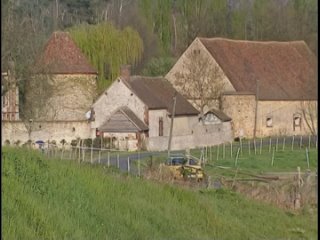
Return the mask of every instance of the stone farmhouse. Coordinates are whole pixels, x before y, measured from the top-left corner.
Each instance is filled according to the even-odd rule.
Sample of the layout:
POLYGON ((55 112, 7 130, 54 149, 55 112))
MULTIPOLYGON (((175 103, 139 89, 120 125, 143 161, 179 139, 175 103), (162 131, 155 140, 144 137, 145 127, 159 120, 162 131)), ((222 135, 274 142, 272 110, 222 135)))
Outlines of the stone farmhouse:
POLYGON ((2 144, 8 139, 11 143, 42 140, 46 142, 54 140, 59 144, 63 139, 68 143, 77 138, 85 139, 104 136, 116 139, 114 148, 133 150, 139 149, 158 150, 166 150, 168 146, 170 127, 173 114, 173 97, 176 93, 176 100, 171 149, 176 150, 223 143, 233 139, 231 124, 231 119, 219 110, 211 109, 199 121, 199 113, 181 94, 176 92, 172 86, 166 79, 159 77, 154 78, 138 76, 130 76, 130 67, 126 66, 122 68, 121 75, 96 101, 96 81, 97 73, 73 41, 68 33, 62 32, 54 32, 48 41, 32 69, 33 73, 27 89, 25 111, 31 110, 34 118, 26 118, 26 112, 22 120, 10 119, 2 122, 2 144))
POLYGON ((86 114, 88 112, 96 96, 96 83, 97 71, 93 68, 84 55, 76 45, 67 32, 54 32, 49 39, 40 55, 32 68, 33 75, 28 83, 26 94, 26 103, 24 115, 24 119, 18 121, 18 118, 12 118, 12 109, 9 115, 6 106, 2 107, 3 116, 2 131, 2 144, 6 139, 13 143, 19 141, 23 143, 29 140, 36 141, 38 140, 49 141, 55 140, 58 144, 63 139, 69 142, 74 139, 79 138, 86 138, 90 137, 90 128, 86 114))
POLYGON ((232 131, 230 121, 232 120, 219 111, 210 112, 203 121, 199 120, 199 113, 181 94, 177 92, 167 80, 161 77, 130 76, 130 70, 128 66, 124 66, 121 70, 121 75, 97 100, 92 106, 94 113, 94 119, 91 123, 91 127, 105 136, 115 138, 119 148, 133 150, 139 149, 158 150, 164 150, 168 149, 171 121, 174 115, 171 148, 173 150, 178 150, 222 143, 233 140, 232 131), (174 102, 173 98, 176 93, 176 101, 175 110, 173 113, 173 108, 174 102))
MULTIPOLYGON (((33 70, 35 74, 33 77, 38 81, 32 81, 36 84, 39 84, 39 79, 44 81, 48 79, 50 91, 45 92, 46 95, 50 95, 48 99, 46 99, 46 108, 51 107, 45 113, 44 119, 49 120, 62 120, 67 121, 82 120, 86 120, 85 113, 90 110, 90 107, 96 96, 96 85, 97 71, 93 68, 79 48, 75 44, 68 32, 54 32, 48 41, 42 53, 35 64, 33 70)), ((27 96, 27 100, 34 101, 33 97, 38 93, 34 92, 31 86, 27 96)))
POLYGON ((196 38, 182 55, 166 76, 176 89, 182 93, 194 106, 199 99, 191 98, 190 92, 183 91, 181 86, 178 82, 179 73, 189 71, 186 67, 191 62, 196 64, 195 60, 190 58, 191 54, 198 54, 207 60, 209 64, 216 67, 219 72, 219 79, 206 79, 211 84, 216 84, 218 80, 224 83, 217 98, 208 103, 207 109, 214 107, 222 111, 232 118, 233 128, 235 137, 245 137, 281 135, 300 135, 317 133, 317 60, 304 41, 280 42, 266 42, 233 40, 220 38, 196 38))

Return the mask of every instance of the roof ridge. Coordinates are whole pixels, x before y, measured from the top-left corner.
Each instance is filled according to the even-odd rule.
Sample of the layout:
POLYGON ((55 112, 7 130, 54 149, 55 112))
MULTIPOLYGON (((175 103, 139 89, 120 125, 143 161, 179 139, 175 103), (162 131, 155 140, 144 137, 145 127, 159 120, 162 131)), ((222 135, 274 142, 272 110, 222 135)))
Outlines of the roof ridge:
POLYGON ((225 41, 243 43, 250 43, 267 44, 272 44, 270 43, 277 44, 292 44, 301 43, 306 44, 304 40, 300 40, 284 41, 266 40, 259 41, 255 40, 234 39, 219 37, 215 37, 211 38, 207 37, 197 37, 201 42, 204 41, 225 41))

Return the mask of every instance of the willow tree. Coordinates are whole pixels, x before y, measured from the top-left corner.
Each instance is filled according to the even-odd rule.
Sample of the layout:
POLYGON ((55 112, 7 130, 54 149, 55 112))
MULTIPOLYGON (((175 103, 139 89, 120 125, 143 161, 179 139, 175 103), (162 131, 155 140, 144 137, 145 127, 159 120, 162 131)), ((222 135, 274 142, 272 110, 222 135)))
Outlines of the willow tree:
POLYGON ((127 27, 122 30, 116 29, 111 23, 103 23, 95 25, 79 25, 72 28, 69 31, 73 39, 86 56, 91 63, 98 71, 98 90, 101 91, 120 75, 120 66, 124 64, 129 64, 135 66, 141 59, 143 51, 143 42, 138 33, 130 27, 127 27))

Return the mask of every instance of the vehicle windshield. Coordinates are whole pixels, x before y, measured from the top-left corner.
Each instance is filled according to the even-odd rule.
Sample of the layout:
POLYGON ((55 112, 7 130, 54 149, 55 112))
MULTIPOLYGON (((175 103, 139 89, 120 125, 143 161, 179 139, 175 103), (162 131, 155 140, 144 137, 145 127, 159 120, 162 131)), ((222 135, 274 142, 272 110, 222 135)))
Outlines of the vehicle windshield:
POLYGON ((181 157, 172 157, 168 160, 168 164, 173 165, 182 165, 186 163, 187 161, 185 158, 181 157))

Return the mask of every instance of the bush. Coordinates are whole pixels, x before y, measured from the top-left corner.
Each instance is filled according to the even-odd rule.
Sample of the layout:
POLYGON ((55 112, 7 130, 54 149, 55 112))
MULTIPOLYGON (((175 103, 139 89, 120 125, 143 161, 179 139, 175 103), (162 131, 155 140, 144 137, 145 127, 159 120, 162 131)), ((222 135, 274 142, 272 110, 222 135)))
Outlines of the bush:
POLYGON ((23 147, 28 146, 29 148, 32 144, 32 140, 29 140, 22 145, 23 147))
POLYGON ((97 139, 96 137, 93 141, 93 147, 98 148, 102 147, 101 146, 101 139, 99 136, 97 139))
POLYGON ((76 147, 78 144, 80 140, 80 138, 75 139, 71 140, 71 146, 76 147))
POLYGON ((91 147, 92 143, 92 139, 90 138, 86 138, 88 139, 84 139, 83 142, 83 146, 87 147, 91 147))
POLYGON ((5 145, 10 145, 10 142, 7 138, 5 141, 5 145))
POLYGON ((21 143, 20 139, 19 141, 18 139, 15 143, 14 141, 14 145, 19 146, 21 143))
POLYGON ((60 142, 63 146, 67 143, 65 139, 62 139, 60 142))

